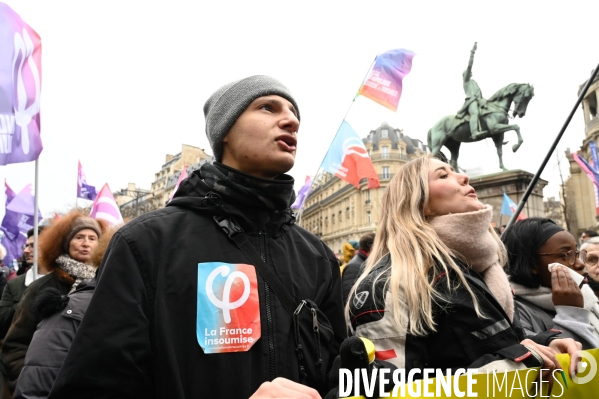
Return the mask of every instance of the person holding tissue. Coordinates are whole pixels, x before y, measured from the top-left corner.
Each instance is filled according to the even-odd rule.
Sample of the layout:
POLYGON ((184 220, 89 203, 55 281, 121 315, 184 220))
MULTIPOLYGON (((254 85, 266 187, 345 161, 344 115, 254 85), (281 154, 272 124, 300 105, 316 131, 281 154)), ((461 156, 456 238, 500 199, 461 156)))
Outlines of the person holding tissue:
POLYGON ((585 264, 586 250, 578 251, 575 237, 549 219, 543 218, 531 218, 515 223, 501 238, 507 249, 509 269, 508 273, 515 295, 515 303, 518 308, 522 325, 528 335, 535 335, 552 329, 562 331, 562 337, 572 338, 581 343, 584 349, 599 347, 599 309, 598 300, 591 288, 587 285, 588 281, 585 276, 585 264), (554 267, 549 266, 556 263, 554 267))

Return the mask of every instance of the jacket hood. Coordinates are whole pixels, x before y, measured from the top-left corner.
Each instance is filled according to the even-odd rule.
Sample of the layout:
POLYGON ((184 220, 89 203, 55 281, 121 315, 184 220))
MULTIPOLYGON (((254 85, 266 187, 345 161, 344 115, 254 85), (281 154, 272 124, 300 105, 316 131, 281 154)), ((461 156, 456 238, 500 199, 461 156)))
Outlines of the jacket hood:
POLYGON ((167 206, 175 206, 218 216, 231 216, 246 229, 257 224, 261 225, 272 222, 282 225, 294 223, 295 219, 290 207, 294 197, 293 185, 295 179, 285 174, 271 180, 254 177, 219 163, 213 164, 206 163, 186 179, 182 181, 173 199, 167 206))
POLYGON ((355 250, 353 246, 353 245, 348 242, 347 242, 343 244, 342 252, 343 250, 343 263, 347 263, 348 262, 353 258, 355 254, 355 250))

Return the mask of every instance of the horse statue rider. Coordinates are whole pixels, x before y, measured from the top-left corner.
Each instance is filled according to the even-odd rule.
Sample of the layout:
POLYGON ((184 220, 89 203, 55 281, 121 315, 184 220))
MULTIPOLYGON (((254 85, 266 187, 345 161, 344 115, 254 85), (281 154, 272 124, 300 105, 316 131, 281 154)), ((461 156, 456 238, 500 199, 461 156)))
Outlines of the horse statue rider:
POLYGON ((471 51, 468 67, 463 74, 463 85, 466 96, 465 102, 456 115, 448 115, 442 118, 428 131, 427 140, 428 146, 433 155, 439 155, 442 147, 446 147, 451 153, 450 164, 458 171, 458 164, 459 150, 462 143, 469 143, 491 138, 495 144, 500 168, 506 170, 502 159, 504 140, 504 132, 515 131, 518 141, 512 147, 512 151, 516 152, 523 142, 518 124, 509 124, 510 109, 513 105, 511 118, 525 116, 528 104, 534 95, 534 87, 529 84, 512 83, 500 89, 487 100, 482 97, 482 93, 477 83, 472 77, 472 67, 477 44, 475 43, 471 51))
POLYGON ((487 108, 487 100, 484 99, 480 88, 476 81, 472 77, 472 69, 474 57, 477 47, 476 41, 471 51, 467 69, 463 73, 463 86, 466 97, 464 104, 457 113, 456 118, 463 119, 468 114, 470 118, 469 126, 470 125, 471 138, 475 141, 482 138, 482 137, 486 132, 482 131, 479 118, 479 108, 487 108))

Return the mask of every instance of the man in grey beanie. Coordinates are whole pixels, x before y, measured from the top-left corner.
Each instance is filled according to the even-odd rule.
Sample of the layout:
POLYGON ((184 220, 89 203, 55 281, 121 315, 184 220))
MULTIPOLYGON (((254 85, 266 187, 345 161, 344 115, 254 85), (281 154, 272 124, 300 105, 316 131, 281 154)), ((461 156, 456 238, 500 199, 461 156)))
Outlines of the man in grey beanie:
POLYGON ((327 379, 346 332, 338 264, 335 255, 320 239, 296 225, 290 206, 294 197, 292 177, 285 174, 294 166, 300 120, 299 108, 288 88, 269 76, 252 76, 225 85, 212 94, 205 104, 206 132, 215 157, 214 164, 205 164, 182 182, 172 201, 164 208, 138 217, 115 234, 98 272, 98 285, 80 328, 48 398, 105 397, 198 398, 318 398, 330 389, 327 379), (313 302, 319 309, 320 347, 302 347, 296 342, 293 318, 284 303, 253 261, 258 256, 298 306, 304 299, 313 302), (305 363, 303 356, 315 354, 307 351, 317 351, 319 367, 305 363), (239 243, 238 237, 247 239, 245 247, 239 243))

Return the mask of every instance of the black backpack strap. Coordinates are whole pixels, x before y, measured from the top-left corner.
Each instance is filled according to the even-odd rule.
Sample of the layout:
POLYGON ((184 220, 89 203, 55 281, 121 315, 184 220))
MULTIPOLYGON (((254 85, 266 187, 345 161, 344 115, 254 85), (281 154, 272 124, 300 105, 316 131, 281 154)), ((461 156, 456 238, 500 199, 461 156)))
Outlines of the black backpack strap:
POLYGON ((289 314, 293 316, 297 306, 294 298, 289 294, 281 281, 266 264, 258 253, 248 240, 242 229, 239 225, 232 217, 218 216, 214 216, 215 221, 244 254, 246 257, 254 266, 259 273, 264 279, 268 285, 274 292, 277 297, 289 314))

